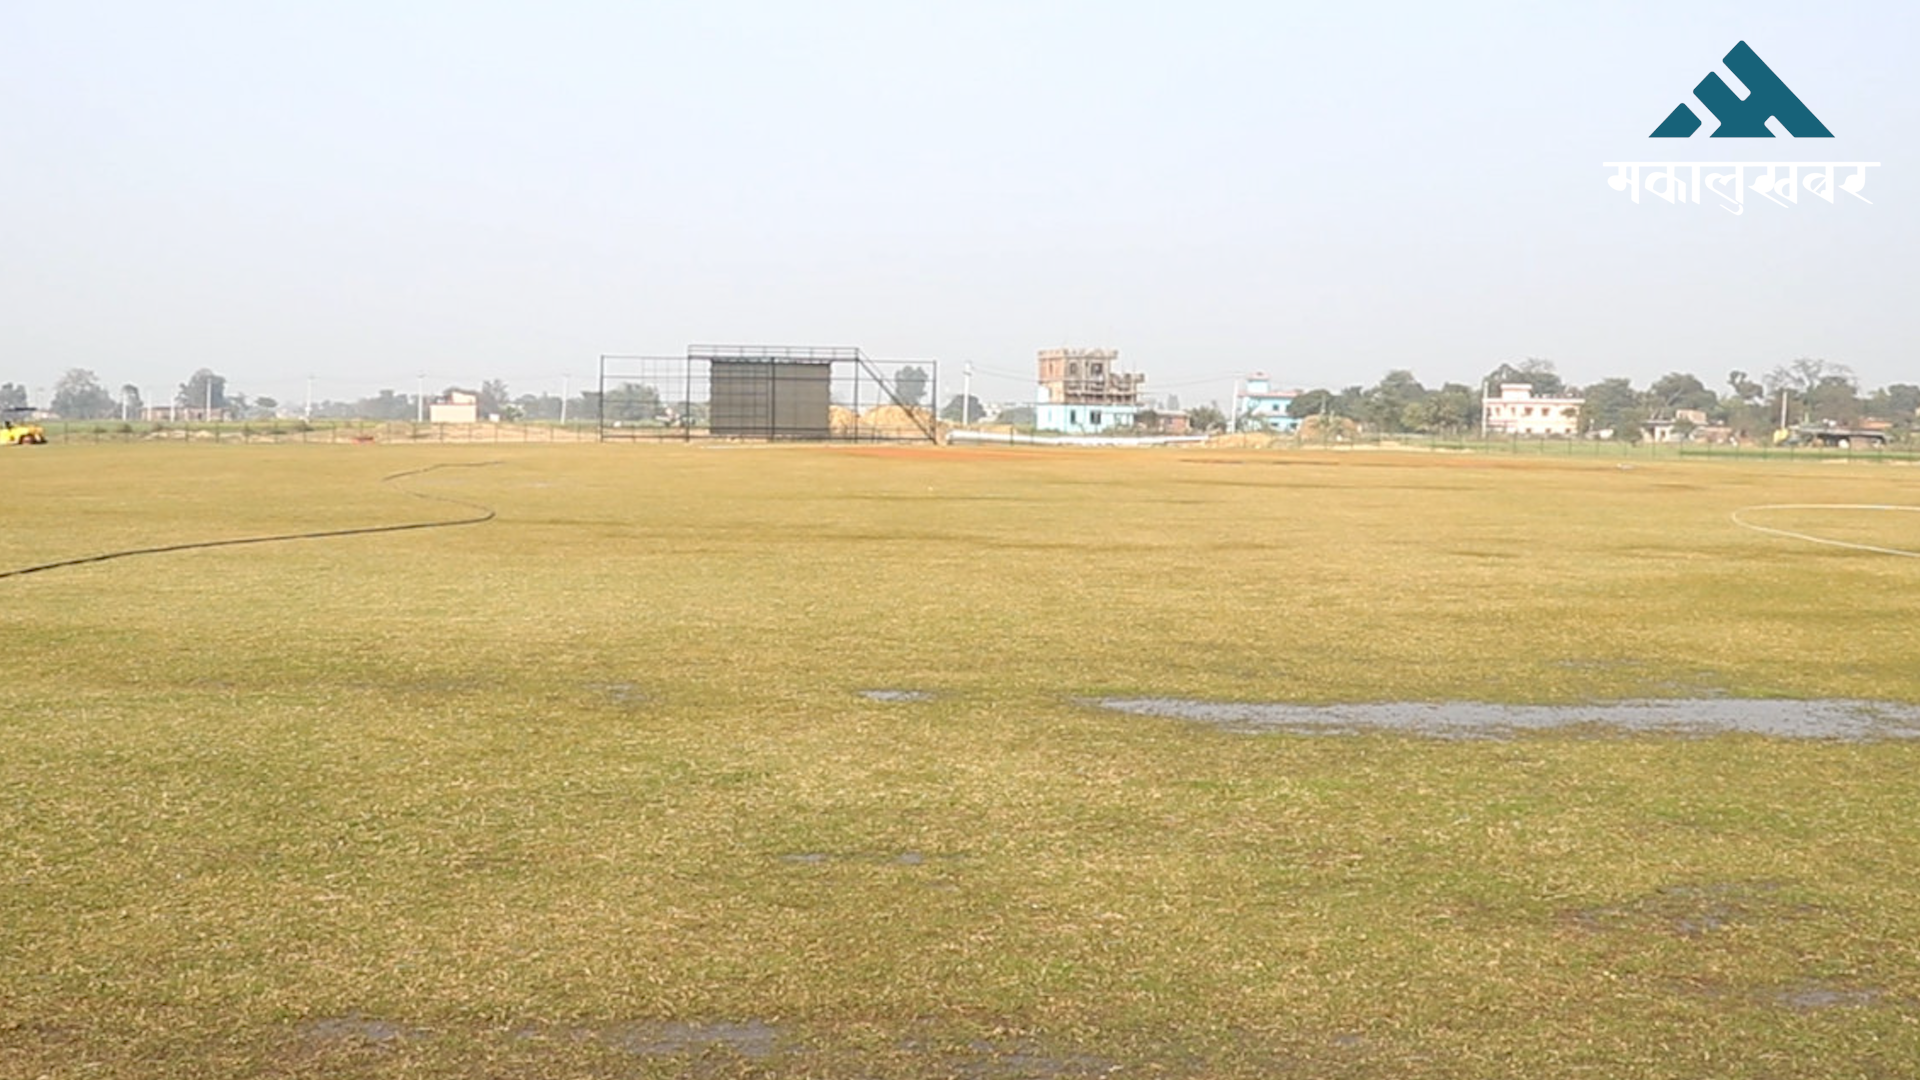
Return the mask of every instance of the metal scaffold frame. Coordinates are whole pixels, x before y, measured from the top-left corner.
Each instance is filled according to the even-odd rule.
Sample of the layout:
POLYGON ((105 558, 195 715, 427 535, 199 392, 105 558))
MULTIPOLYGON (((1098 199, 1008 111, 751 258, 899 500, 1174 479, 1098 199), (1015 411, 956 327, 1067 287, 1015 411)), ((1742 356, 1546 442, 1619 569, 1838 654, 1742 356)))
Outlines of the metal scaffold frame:
POLYGON ((600 440, 642 440, 757 439, 773 441, 939 441, 940 429, 934 411, 939 385, 937 360, 876 359, 851 346, 750 345, 695 344, 679 356, 602 353, 594 405, 600 440))

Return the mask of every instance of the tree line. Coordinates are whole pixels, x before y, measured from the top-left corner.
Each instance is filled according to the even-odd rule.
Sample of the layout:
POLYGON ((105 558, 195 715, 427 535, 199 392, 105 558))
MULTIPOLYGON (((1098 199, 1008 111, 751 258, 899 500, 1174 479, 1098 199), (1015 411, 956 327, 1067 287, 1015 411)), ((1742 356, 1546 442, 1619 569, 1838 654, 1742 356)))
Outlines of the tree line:
MULTIPOLYGON (((1504 383, 1528 383, 1539 396, 1582 397, 1580 431, 1637 440, 1646 422, 1668 419, 1684 432, 1694 414, 1745 437, 1757 437, 1782 425, 1813 423, 1851 427, 1868 420, 1885 422, 1897 438, 1911 434, 1920 408, 1920 385, 1897 383, 1865 392, 1847 365, 1805 356, 1780 364, 1757 377, 1741 369, 1728 372, 1721 387, 1710 386, 1689 372, 1670 372, 1643 388, 1620 376, 1579 387, 1566 384, 1550 360, 1534 358, 1495 367, 1475 387, 1453 382, 1427 388, 1408 368, 1391 370, 1374 385, 1308 389, 1294 398, 1287 413, 1297 421, 1318 418, 1375 433, 1467 434, 1479 427, 1483 393, 1504 383)), ((588 420, 602 414, 619 423, 699 418, 702 403, 665 402, 652 386, 623 382, 605 392, 585 390, 567 397, 545 393, 512 394, 504 379, 488 379, 476 390, 479 417, 518 421, 588 420)), ((55 383, 48 410, 67 419, 140 419, 147 408, 139 387, 127 383, 112 391, 90 369, 72 368, 55 383)), ((195 415, 247 420, 272 418, 282 412, 278 399, 233 391, 224 376, 202 367, 177 386, 171 405, 195 415)), ((358 400, 314 402, 311 408, 315 419, 412 420, 424 412, 420 397, 384 389, 358 400)), ((1258 426, 1257 417, 1231 417, 1214 404, 1185 410, 1190 425, 1201 432, 1258 426)), ((892 389, 901 400, 918 405, 924 398, 928 380, 923 370, 908 367, 892 389)), ((975 398, 963 402, 957 394, 941 412, 947 419, 986 419, 989 410, 975 398)), ((26 386, 0 382, 0 409, 30 406, 26 386)), ((1001 422, 1031 423, 1031 406, 1016 406, 993 417, 1001 422)))
MULTIPOLYGON (((46 410, 63 419, 141 419, 148 407, 140 387, 130 383, 121 385, 116 391, 106 387, 92 370, 71 367, 55 382, 46 410)), ((173 401, 174 407, 245 418, 274 415, 280 404, 273 396, 249 397, 246 393, 229 392, 224 377, 203 367, 178 386, 173 401)), ((8 382, 0 384, 0 408, 19 409, 32 406, 26 386, 8 382)))
MULTIPOLYGON (((1528 383, 1536 396, 1583 398, 1579 420, 1580 432, 1637 440, 1649 421, 1672 421, 1683 435, 1696 415, 1739 436, 1758 437, 1784 425, 1826 424, 1850 428, 1868 420, 1884 421, 1897 438, 1912 433, 1920 408, 1920 386, 1900 382, 1864 393, 1849 367, 1822 359, 1802 357, 1778 365, 1756 378, 1743 370, 1728 371, 1722 388, 1711 387, 1689 372, 1671 372, 1640 388, 1625 377, 1607 378, 1580 388, 1565 383, 1550 360, 1536 358, 1497 366, 1475 387, 1449 382, 1437 388, 1424 387, 1409 369, 1390 370, 1375 386, 1307 390, 1292 400, 1288 415, 1297 420, 1319 417, 1355 425, 1369 432, 1456 435, 1474 431, 1480 423, 1483 395, 1505 383, 1528 383)), ((1199 429, 1225 429, 1232 420, 1213 406, 1189 410, 1189 422, 1199 429)), ((1241 417, 1243 429, 1259 421, 1241 417)))
MULTIPOLYGON (((70 368, 55 382, 46 410, 58 418, 76 420, 143 419, 149 407, 139 386, 129 383, 110 390, 91 369, 70 368)), ((178 385, 169 402, 156 404, 170 412, 183 412, 198 419, 266 420, 283 414, 283 402, 269 395, 252 396, 230 388, 227 378, 207 368, 200 368, 178 385)), ((480 415, 510 419, 559 420, 564 410, 569 417, 587 418, 597 403, 595 393, 583 392, 564 403, 558 395, 544 394, 511 395, 504 380, 485 380, 477 393, 480 415)), ((313 402, 310 409, 315 419, 409 420, 419 415, 425 404, 419 396, 383 389, 372 395, 347 401, 326 400, 313 402)), ((27 387, 11 382, 0 383, 0 409, 32 406, 27 387)), ((441 398, 460 388, 446 387, 441 398)), ((297 408, 303 415, 308 407, 302 402, 297 408)))
MULTIPOLYGON (((654 386, 624 381, 602 392, 586 389, 565 397, 546 393, 513 394, 504 380, 487 379, 475 391, 478 417, 515 421, 597 420, 604 408, 606 419, 613 422, 661 422, 687 418, 704 423, 705 402, 666 402, 654 386)), ((129 383, 111 391, 91 369, 72 368, 56 381, 46 410, 59 418, 77 420, 142 419, 148 408, 139 387, 129 383)), ((199 419, 266 420, 281 414, 283 403, 270 396, 252 397, 229 389, 226 377, 202 367, 177 387, 168 411, 182 410, 199 419)), ((347 401, 325 400, 310 405, 314 419, 413 420, 424 413, 425 402, 418 396, 384 388, 369 396, 347 401)), ((917 406, 924 401, 931 378, 923 368, 910 366, 897 373, 889 389, 903 403, 917 406)), ((26 386, 0 382, 0 408, 31 406, 26 386)), ((443 400, 461 387, 449 386, 438 397, 443 400)), ((305 416, 310 406, 300 402, 297 410, 305 416)))

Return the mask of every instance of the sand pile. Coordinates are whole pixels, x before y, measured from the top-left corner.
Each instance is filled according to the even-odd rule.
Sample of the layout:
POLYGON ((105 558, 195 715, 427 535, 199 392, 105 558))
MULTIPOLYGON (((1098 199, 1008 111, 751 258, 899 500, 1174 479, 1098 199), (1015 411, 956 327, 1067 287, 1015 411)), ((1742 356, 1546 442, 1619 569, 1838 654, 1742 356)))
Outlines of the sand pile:
POLYGON ((1342 417, 1324 417, 1316 415, 1305 418, 1300 426, 1299 433, 1302 440, 1334 440, 1351 439, 1359 434, 1359 427, 1353 420, 1342 417))
POLYGON ((1281 437, 1269 432, 1243 432, 1211 436, 1206 443, 1211 447, 1264 449, 1280 445, 1281 437))
POLYGON ((850 409, 836 405, 829 408, 830 429, 836 434, 847 434, 857 430, 864 433, 889 434, 923 433, 934 425, 933 413, 925 408, 908 409, 893 405, 875 406, 856 416, 850 409))

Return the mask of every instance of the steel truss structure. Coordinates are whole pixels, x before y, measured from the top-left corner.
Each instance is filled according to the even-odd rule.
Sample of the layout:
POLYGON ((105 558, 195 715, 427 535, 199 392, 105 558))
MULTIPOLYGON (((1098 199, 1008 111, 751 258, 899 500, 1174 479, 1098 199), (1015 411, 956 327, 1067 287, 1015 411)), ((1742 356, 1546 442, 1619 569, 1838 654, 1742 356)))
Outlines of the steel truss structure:
POLYGON ((775 441, 937 441, 938 361, 869 358, 858 347, 773 345, 691 345, 682 356, 601 354, 595 406, 600 440, 747 439, 775 441))

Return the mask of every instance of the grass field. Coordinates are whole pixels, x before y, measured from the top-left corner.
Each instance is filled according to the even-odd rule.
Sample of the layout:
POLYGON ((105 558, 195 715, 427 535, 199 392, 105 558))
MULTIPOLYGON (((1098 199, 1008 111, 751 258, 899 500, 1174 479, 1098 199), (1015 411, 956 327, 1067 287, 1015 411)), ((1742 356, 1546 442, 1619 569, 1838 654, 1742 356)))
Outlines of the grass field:
MULTIPOLYGON (((1543 703, 1714 696, 1920 701, 1920 560, 1807 544, 1738 528, 1729 513, 1760 504, 1920 504, 1920 472, 1898 465, 1240 451, 588 446, 63 446, 6 453, 0 570, 120 548, 472 516, 436 495, 496 510, 484 525, 157 554, 0 580, 0 1077, 320 1076, 1321 1077, 1907 1077, 1920 1057, 1920 747, 1910 743, 1635 736, 1589 728, 1486 741, 1244 734, 1089 707, 1101 695, 1305 702, 1452 701, 1543 703)), ((1877 546, 1920 550, 1920 514, 1787 510, 1754 521, 1877 546)))

